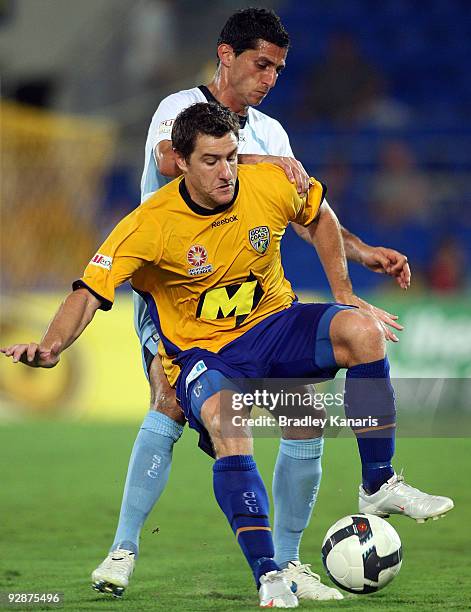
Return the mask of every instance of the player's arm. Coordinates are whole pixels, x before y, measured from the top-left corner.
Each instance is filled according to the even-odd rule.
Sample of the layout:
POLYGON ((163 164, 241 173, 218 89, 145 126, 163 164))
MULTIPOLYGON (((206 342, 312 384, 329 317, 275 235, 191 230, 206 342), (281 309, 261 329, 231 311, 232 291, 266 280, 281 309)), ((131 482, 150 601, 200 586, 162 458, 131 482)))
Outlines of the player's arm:
POLYGON ((82 333, 92 320, 101 303, 89 290, 82 288, 69 294, 59 308, 49 325, 40 343, 33 342, 21 344, 15 344, 0 349, 8 357, 12 357, 14 363, 21 362, 32 367, 53 368, 59 361, 61 352, 68 348, 82 333))
MULTIPOLYGON (((405 255, 391 248, 380 246, 371 246, 367 244, 344 227, 340 226, 341 235, 347 260, 359 263, 374 272, 382 274, 386 274, 393 277, 402 289, 409 289, 411 278, 411 273, 407 258, 405 255)), ((292 226, 296 233, 307 242, 310 242, 310 237, 308 229, 306 227, 293 223, 292 226)))
POLYGON ((166 177, 171 178, 175 178, 181 174, 181 171, 178 167, 175 160, 175 155, 173 149, 171 140, 164 140, 155 145, 154 152, 155 160, 161 174, 166 177))
POLYGON ((168 178, 175 178, 181 174, 181 172, 176 164, 171 141, 171 134, 174 122, 178 114, 195 101, 182 92, 178 92, 168 96, 161 101, 152 119, 148 135, 148 142, 150 142, 155 162, 161 174, 168 178))
POLYGON ((347 259, 361 264, 373 271, 378 273, 387 274, 395 278, 399 286, 403 289, 409 288, 411 279, 411 273, 407 258, 405 255, 393 249, 381 246, 374 247, 367 244, 343 227, 341 229, 347 259))
POLYGON ((373 315, 382 325, 386 339, 397 342, 398 338, 389 327, 400 331, 404 328, 397 322, 397 316, 389 313, 366 302, 354 294, 349 274, 340 224, 335 214, 326 201, 324 200, 314 221, 306 228, 310 237, 310 241, 316 249, 329 282, 334 299, 339 303, 355 305, 373 315))
MULTIPOLYGON (((386 274, 394 277, 401 288, 406 289, 410 286, 411 274, 409 264, 406 256, 396 250, 381 246, 375 247, 368 245, 344 227, 340 226, 341 235, 347 260, 354 261, 363 265, 374 272, 386 274)), ((297 191, 301 195, 306 193, 309 187, 309 177, 301 163, 293 157, 243 154, 239 158, 239 162, 244 164, 271 163, 282 168, 290 182, 296 184, 297 191)), ((297 235, 310 244, 311 238, 307 228, 296 223, 291 224, 297 235)))
MULTIPOLYGON (((367 245, 345 228, 340 226, 341 235, 344 243, 345 255, 348 260, 357 262, 375 272, 387 274, 395 278, 400 287, 404 289, 409 288, 411 275, 406 256, 399 252, 382 246, 376 247, 367 245)), ((239 163, 250 164, 266 162, 276 165, 282 168, 290 182, 296 185, 298 194, 304 195, 309 187, 309 176, 301 163, 295 159, 289 140, 288 135, 278 121, 273 121, 270 133, 276 136, 270 146, 273 155, 251 155, 247 154, 239 155, 239 163)), ((309 234, 305 227, 296 223, 291 224, 297 235, 307 242, 311 242, 309 234)))
POLYGON ((21 362, 32 367, 52 368, 58 363, 60 353, 68 347, 77 339, 92 320, 97 309, 110 310, 113 304, 116 288, 131 278, 138 269, 150 263, 158 264, 162 251, 162 237, 160 228, 153 218, 138 208, 120 222, 100 247, 100 252, 95 255, 86 267, 83 277, 73 283, 74 291, 67 296, 54 317, 40 343, 15 344, 0 349, 8 357, 12 357, 14 362, 21 362))

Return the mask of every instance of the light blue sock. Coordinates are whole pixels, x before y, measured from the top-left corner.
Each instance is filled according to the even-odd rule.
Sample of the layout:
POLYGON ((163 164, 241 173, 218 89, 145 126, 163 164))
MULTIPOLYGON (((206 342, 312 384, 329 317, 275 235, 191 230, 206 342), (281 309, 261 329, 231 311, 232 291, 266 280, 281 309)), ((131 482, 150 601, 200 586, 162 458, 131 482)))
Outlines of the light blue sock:
POLYGON ((130 458, 118 525, 111 551, 119 547, 138 553, 140 531, 148 515, 160 497, 166 485, 171 467, 173 445, 179 438, 183 431, 183 426, 163 414, 151 410, 145 417, 137 436, 130 458))
POLYGON ((322 437, 304 440, 281 440, 273 478, 274 526, 275 561, 283 569, 287 567, 289 561, 299 560, 299 548, 304 529, 308 526, 313 508, 315 504, 322 474, 321 460, 324 441, 322 437))

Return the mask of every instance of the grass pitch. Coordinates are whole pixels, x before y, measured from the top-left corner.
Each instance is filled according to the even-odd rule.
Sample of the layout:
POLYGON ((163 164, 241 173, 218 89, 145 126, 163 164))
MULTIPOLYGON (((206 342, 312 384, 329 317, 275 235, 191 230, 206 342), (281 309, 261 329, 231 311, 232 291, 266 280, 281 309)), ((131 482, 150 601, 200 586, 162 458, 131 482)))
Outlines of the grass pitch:
MULTIPOLYGON (((64 594, 64 610, 189 610, 256 610, 258 599, 250 572, 229 528, 213 497, 211 481, 211 460, 196 448, 196 435, 188 430, 175 448, 173 466, 168 488, 146 523, 141 540, 141 554, 131 585, 121 601, 93 592, 89 574, 104 557, 113 537, 128 458, 138 426, 42 422, 0 427, 2 457, 0 538, 2 543, 0 559, 0 591, 59 592, 64 594)), ((401 573, 384 591, 368 596, 351 596, 338 603, 300 603, 300 609, 397 611, 402 610, 470 610, 469 590, 471 570, 469 516, 471 505, 469 474, 471 439, 405 439, 399 440, 395 463, 397 469, 405 465, 407 481, 428 491, 453 497, 456 507, 446 518, 420 525, 409 519, 395 516, 392 521, 403 541, 404 559, 401 573)), ((328 439, 325 447, 323 481, 311 524, 304 537, 301 557, 327 580, 320 559, 320 545, 327 528, 341 516, 356 512, 359 463, 354 439, 328 439)), ((256 440, 256 458, 267 486, 271 486, 271 475, 278 447, 277 440, 256 440)), ((52 607, 36 605, 33 609, 44 610, 52 607)))

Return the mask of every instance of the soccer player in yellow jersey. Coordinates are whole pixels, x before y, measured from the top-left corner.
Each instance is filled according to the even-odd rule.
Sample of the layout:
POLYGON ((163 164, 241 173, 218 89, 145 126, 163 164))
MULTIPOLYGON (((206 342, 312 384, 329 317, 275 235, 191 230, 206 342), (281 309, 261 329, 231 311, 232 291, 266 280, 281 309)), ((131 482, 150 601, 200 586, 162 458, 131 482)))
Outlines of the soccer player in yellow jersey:
MULTIPOLYGON (((359 446, 372 453, 380 446, 390 452, 394 445, 395 411, 383 330, 375 318, 347 304, 356 302, 348 276, 338 222, 324 199, 325 188, 313 178, 307 196, 301 197, 280 168, 267 164, 237 167, 238 123, 236 115, 216 104, 198 103, 179 113, 172 132, 177 162, 184 175, 163 188, 118 224, 93 258, 52 321, 41 343, 19 344, 1 349, 7 356, 32 366, 52 367, 58 363, 60 354, 82 333, 98 309, 110 310, 116 287, 128 280, 145 299, 162 339, 160 353, 169 382, 176 387, 178 400, 190 425, 200 433, 200 446, 214 458, 214 493, 253 572, 262 607, 296 607, 298 603, 287 573, 276 564, 269 520, 268 496, 253 459, 251 437, 248 428, 224 430, 234 393, 244 389, 243 380, 276 377, 333 377, 340 368, 346 368, 346 412, 351 418, 375 417, 375 425, 357 430, 359 446), (291 220, 308 228, 338 304, 298 304, 281 266, 280 241, 291 220), (365 393, 361 378, 374 383, 365 393)), ((413 488, 408 497, 397 482, 394 501, 407 504, 409 514, 442 515, 454 506, 450 498, 429 496, 413 488)))
MULTIPOLYGON (((222 28, 217 44, 217 69, 209 84, 172 93, 160 102, 151 122, 146 140, 144 169, 141 182, 141 202, 182 173, 176 163, 171 138, 172 124, 179 113, 195 102, 217 102, 238 114, 240 124, 238 162, 242 164, 271 163, 281 167, 302 194, 308 189, 309 178, 301 163, 294 158, 288 135, 279 122, 257 109, 275 85, 286 66, 289 37, 278 16, 272 10, 248 8, 232 14, 222 28)), ((168 385, 158 353, 159 335, 146 302, 138 293, 134 293, 134 324, 139 338, 144 372, 149 381, 150 405, 137 434, 129 461, 118 521, 108 555, 92 573, 92 584, 97 591, 122 595, 129 583, 139 551, 139 539, 145 520, 165 489, 172 463, 174 446, 184 431, 185 418, 176 400, 175 390, 168 385), (149 470, 149 465, 159 465, 158 470, 149 470)), ((273 474, 274 535, 275 557, 278 564, 289 571, 293 581, 297 583, 300 598, 318 600, 338 598, 341 593, 323 585, 318 576, 300 558, 300 543, 313 511, 321 481, 323 445, 322 428, 313 424, 305 427, 283 427, 273 474)), ((375 271, 390 274, 404 290, 410 283, 410 271, 405 256, 389 248, 368 246, 341 226, 346 257, 375 271)), ((366 467, 362 463, 362 484, 371 494, 392 476, 392 469, 366 467)), ((395 341, 394 329, 402 329, 395 317, 367 303, 358 301, 357 305, 373 313, 383 323, 386 337, 395 341)), ((305 240, 310 241, 306 228, 293 222, 292 227, 305 240)), ((202 257, 197 251, 190 257, 202 257)), ((230 222, 226 217, 219 224, 230 222)), ((307 386, 303 393, 311 393, 307 386)))

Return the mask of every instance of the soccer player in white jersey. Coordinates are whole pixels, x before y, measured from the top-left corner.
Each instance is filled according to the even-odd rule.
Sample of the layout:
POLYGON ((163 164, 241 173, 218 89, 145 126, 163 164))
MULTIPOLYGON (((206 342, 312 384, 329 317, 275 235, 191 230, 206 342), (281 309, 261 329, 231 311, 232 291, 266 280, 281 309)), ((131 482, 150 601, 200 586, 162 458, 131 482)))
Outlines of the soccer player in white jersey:
MULTIPOLYGON (((286 133, 279 122, 255 109, 270 91, 284 67, 289 44, 289 38, 278 17, 266 9, 245 9, 231 16, 222 30, 217 47, 218 65, 214 78, 207 86, 197 87, 170 95, 161 102, 152 120, 145 148, 145 165, 141 185, 142 201, 179 174, 170 138, 173 122, 180 111, 196 102, 217 101, 240 116, 239 164, 267 161, 281 166, 302 194, 308 187, 308 176, 301 164, 295 159, 286 133)), ((158 335, 142 298, 135 293, 135 326, 141 342, 144 368, 151 388, 151 405, 137 436, 130 460, 117 530, 108 556, 92 575, 94 589, 120 596, 128 585, 138 551, 139 536, 145 520, 164 490, 171 466, 173 446, 182 433, 185 420, 165 377, 157 353, 158 335)), ((298 586, 299 599, 342 599, 340 592, 322 584, 318 576, 299 560, 299 548, 302 534, 309 522, 321 478, 322 430, 312 428, 295 431, 284 430, 274 471, 273 496, 275 510, 274 539, 277 562, 298 586)), ((404 484, 391 467, 394 445, 394 429, 383 439, 384 443, 367 444, 358 439, 363 481, 360 487, 360 508, 380 514, 400 513, 416 517, 417 509, 410 499, 412 490, 424 506, 422 494, 404 484)), ((342 227, 342 236, 347 257, 375 271, 392 275, 404 290, 410 285, 410 271, 405 256, 389 248, 368 246, 342 227)), ((401 330, 394 316, 357 299, 355 305, 373 314, 381 323, 387 338, 396 342, 395 333, 386 326, 401 330)), ((420 516, 436 511, 433 503, 420 516)), ((303 235, 303 228, 293 226, 299 235, 303 235)), ((425 495, 428 504, 432 496, 425 495)))

